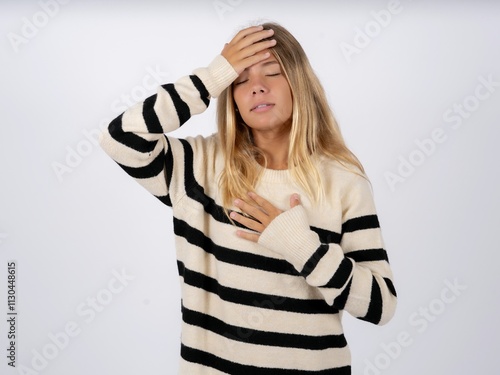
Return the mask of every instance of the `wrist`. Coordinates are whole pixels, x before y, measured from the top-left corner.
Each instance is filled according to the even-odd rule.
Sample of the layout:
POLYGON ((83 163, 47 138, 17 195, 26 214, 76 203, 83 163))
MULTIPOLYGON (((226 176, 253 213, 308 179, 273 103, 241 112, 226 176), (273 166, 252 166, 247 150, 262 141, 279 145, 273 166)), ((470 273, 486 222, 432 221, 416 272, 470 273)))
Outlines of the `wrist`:
POLYGON ((207 67, 196 69, 193 73, 201 79, 212 98, 216 98, 239 76, 229 62, 221 55, 217 55, 211 63, 207 67))
POLYGON ((281 255, 297 269, 301 269, 304 264, 321 244, 317 235, 311 230, 309 225, 306 211, 302 205, 299 205, 284 212, 275 218, 261 234, 258 243, 263 246, 281 255))

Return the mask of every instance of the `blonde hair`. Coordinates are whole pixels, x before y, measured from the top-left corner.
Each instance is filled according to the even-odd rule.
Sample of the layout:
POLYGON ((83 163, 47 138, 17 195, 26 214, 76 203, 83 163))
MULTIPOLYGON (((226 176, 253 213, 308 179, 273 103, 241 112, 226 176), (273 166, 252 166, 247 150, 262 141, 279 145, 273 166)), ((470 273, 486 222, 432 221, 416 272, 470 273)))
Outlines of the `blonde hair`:
MULTIPOLYGON (((293 178, 315 203, 320 202, 323 196, 321 177, 315 163, 315 158, 325 156, 336 160, 348 168, 361 175, 365 174, 363 166, 353 153, 347 147, 327 100, 325 92, 308 59, 301 45, 291 33, 279 24, 273 23, 263 23, 263 28, 275 30, 272 38, 278 41, 271 51, 278 61, 291 89, 293 102, 292 119, 289 142, 288 167, 293 178)), ((226 213, 235 198, 245 198, 248 191, 253 190, 263 170, 258 164, 266 165, 265 157, 253 143, 251 131, 235 108, 232 84, 218 98, 216 111, 219 140, 224 157, 224 166, 219 182, 222 200, 226 213)))

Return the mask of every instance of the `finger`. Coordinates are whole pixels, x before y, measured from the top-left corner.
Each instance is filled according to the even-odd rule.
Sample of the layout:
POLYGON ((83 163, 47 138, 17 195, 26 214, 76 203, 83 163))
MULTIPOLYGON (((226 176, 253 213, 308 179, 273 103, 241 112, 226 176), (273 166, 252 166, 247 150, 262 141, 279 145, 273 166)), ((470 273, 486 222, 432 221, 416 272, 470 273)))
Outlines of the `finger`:
POLYGON ((255 233, 246 232, 241 230, 238 230, 236 233, 239 237, 256 243, 258 242, 260 235, 255 233))
POLYGON ((301 204, 300 198, 299 194, 295 194, 297 193, 293 194, 292 194, 290 198, 290 207, 293 208, 301 204))
POLYGON ((246 69, 266 59, 270 56, 270 52, 263 50, 273 47, 276 43, 274 40, 270 41, 261 42, 256 45, 251 46, 244 49, 240 51, 235 51, 236 47, 227 45, 224 48, 221 53, 228 61, 233 67, 238 74, 240 74, 246 69))
POLYGON ((267 30, 263 30, 259 32, 246 36, 245 38, 238 42, 238 43, 242 48, 256 45, 257 44, 267 41, 273 36, 274 32, 271 28, 267 30))
MULTIPOLYGON (((254 51, 258 51, 254 54, 251 54, 247 51, 242 51, 242 56, 233 61, 233 59, 229 60, 231 64, 237 73, 240 74, 246 69, 265 60, 271 56, 271 53, 268 51, 264 51, 266 47, 261 51, 260 47, 254 51)), ((270 47, 274 46, 272 44, 270 47)))
POLYGON ((263 225, 259 222, 251 218, 245 216, 233 211, 232 213, 231 211, 230 217, 234 220, 243 225, 247 228, 260 233, 265 229, 263 225))
MULTIPOLYGON (((241 42, 240 44, 232 45, 226 45, 223 50, 223 52, 227 57, 235 62, 239 62, 256 55, 265 50, 274 47, 276 44, 276 40, 272 39, 271 40, 257 41, 254 43, 246 43, 241 42)), ((247 61, 246 67, 250 66, 247 61)))
POLYGON ((236 43, 243 39, 249 35, 254 34, 258 32, 263 30, 263 26, 261 25, 257 25, 259 26, 253 26, 240 30, 232 39, 230 43, 236 43))
POLYGON ((225 45, 224 50, 231 54, 239 55, 240 58, 243 58, 254 55, 259 52, 265 49, 270 48, 277 43, 273 40, 268 39, 274 34, 274 30, 265 30, 248 35, 241 39, 233 39, 230 43, 225 45))
POLYGON ((275 38, 270 40, 260 41, 245 47, 239 52, 242 58, 246 58, 258 55, 259 53, 269 49, 275 46, 277 42, 276 42, 275 38))
POLYGON ((274 34, 274 30, 270 29, 264 30, 261 28, 254 31, 250 29, 250 32, 246 32, 241 35, 237 34, 237 36, 229 43, 234 45, 238 45, 242 48, 249 46, 258 42, 262 40, 270 37, 274 34))
POLYGON ((232 40, 224 45, 223 52, 229 53, 230 55, 235 54, 239 52, 254 43, 261 39, 263 39, 262 34, 258 34, 258 32, 262 32, 263 28, 258 26, 242 30, 234 36, 232 40), (258 35, 261 35, 260 39, 258 35))
POLYGON ((270 216, 275 217, 279 215, 282 211, 275 207, 275 206, 265 199, 257 194, 253 192, 249 192, 248 195, 252 200, 256 202, 259 207, 270 216))
POLYGON ((271 48, 276 45, 276 41, 273 39, 269 39, 274 33, 274 31, 269 29, 264 31, 262 28, 249 28, 242 31, 236 35, 230 43, 226 43, 221 53, 233 67, 238 74, 241 74, 245 69, 266 59, 270 56, 270 52, 265 50, 271 48))
POLYGON ((248 37, 243 40, 232 46, 234 49, 234 53, 240 56, 240 58, 245 58, 259 53, 260 52, 273 47, 277 44, 275 39, 268 39, 273 34, 266 34, 258 33, 248 37))
POLYGON ((265 212, 259 207, 254 206, 240 199, 236 199, 234 202, 234 205, 239 208, 246 214, 251 216, 266 226, 269 222, 268 218, 268 214, 265 212))

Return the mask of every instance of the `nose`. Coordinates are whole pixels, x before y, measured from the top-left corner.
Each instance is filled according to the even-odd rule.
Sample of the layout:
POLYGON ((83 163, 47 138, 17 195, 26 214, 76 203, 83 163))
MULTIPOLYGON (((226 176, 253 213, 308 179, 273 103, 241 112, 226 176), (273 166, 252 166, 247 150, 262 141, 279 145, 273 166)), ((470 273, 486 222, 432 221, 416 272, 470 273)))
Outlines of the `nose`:
POLYGON ((267 92, 267 88, 264 84, 260 79, 255 78, 255 79, 252 80, 251 90, 253 95, 260 94, 267 92))

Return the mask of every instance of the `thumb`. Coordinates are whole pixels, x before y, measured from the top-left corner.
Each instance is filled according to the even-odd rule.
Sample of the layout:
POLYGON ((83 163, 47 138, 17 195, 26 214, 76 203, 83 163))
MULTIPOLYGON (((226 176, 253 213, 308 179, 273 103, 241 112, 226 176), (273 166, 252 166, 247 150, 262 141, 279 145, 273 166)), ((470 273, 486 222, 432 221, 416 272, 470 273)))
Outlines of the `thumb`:
POLYGON ((290 198, 290 208, 293 208, 297 206, 301 203, 299 194, 295 193, 296 194, 292 194, 290 198))

